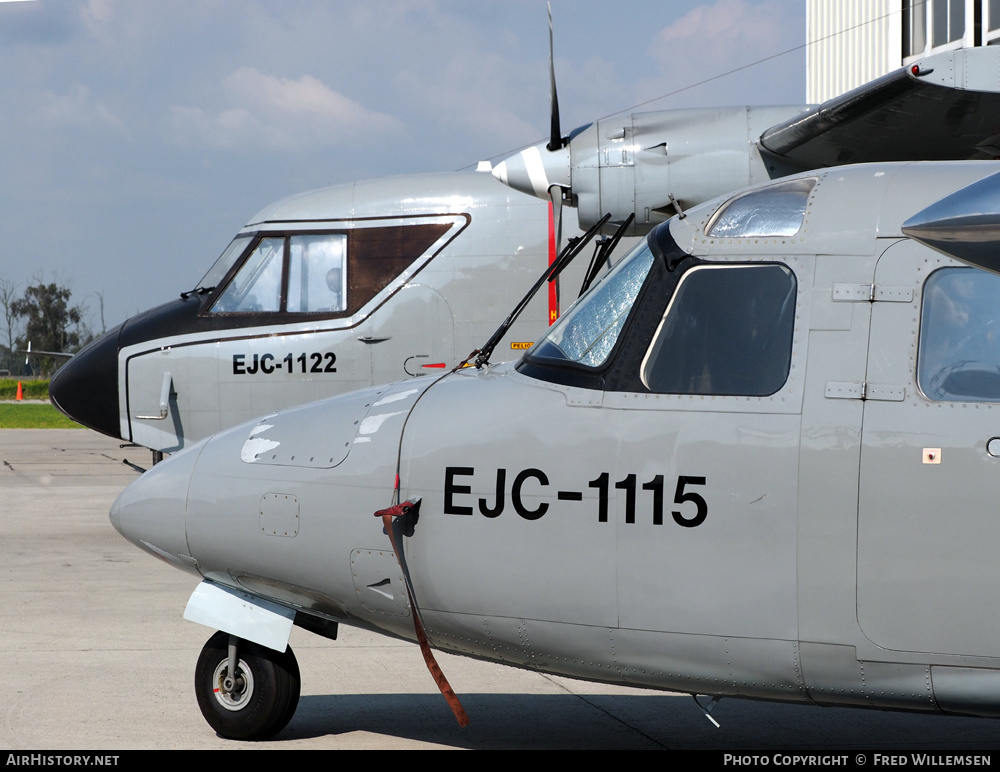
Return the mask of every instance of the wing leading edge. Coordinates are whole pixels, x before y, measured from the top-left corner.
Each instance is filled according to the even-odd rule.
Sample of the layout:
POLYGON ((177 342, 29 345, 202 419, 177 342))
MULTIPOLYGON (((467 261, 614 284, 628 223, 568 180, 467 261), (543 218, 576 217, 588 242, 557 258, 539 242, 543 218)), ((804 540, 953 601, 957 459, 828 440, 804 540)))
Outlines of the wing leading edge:
POLYGON ((765 151, 781 157, 805 169, 855 163, 916 160, 958 160, 994 158, 1000 154, 1000 47, 984 47, 939 53, 895 71, 771 127, 761 135, 758 144, 765 151))

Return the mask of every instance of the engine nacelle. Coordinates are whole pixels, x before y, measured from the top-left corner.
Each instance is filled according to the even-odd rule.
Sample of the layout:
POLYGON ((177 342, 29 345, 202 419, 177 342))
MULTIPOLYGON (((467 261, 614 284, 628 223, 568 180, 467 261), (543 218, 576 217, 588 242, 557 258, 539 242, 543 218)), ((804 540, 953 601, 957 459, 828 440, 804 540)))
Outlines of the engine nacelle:
POLYGON ((590 227, 608 212, 619 222, 633 212, 636 216, 630 235, 641 235, 676 213, 722 194, 799 170, 760 149, 756 140, 769 127, 800 112, 803 107, 734 107, 726 108, 697 108, 632 114, 604 119, 571 132, 565 147, 550 152, 543 141, 497 164, 493 175, 515 189, 547 199, 551 185, 561 187, 567 200, 578 209, 581 227, 590 227))

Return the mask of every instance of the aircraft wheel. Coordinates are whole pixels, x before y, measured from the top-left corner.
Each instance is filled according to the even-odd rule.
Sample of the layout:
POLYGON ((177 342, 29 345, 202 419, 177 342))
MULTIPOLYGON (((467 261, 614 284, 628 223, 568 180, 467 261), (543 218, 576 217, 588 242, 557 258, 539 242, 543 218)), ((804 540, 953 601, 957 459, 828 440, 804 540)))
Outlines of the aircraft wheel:
POLYGON ((300 676, 297 661, 290 647, 280 653, 241 639, 238 644, 236 681, 230 684, 228 656, 229 634, 219 631, 203 647, 196 666, 195 689, 199 706, 206 720, 217 733, 225 738, 241 740, 262 740, 273 736, 287 725, 295 711, 300 693, 300 676))

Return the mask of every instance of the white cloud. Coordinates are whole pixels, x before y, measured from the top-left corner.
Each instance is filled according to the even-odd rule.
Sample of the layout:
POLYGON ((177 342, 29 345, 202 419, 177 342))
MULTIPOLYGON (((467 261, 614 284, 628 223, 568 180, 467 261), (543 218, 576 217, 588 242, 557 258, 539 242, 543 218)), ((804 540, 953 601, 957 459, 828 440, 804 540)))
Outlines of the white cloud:
MULTIPOLYGON (((109 323, 163 300, 166 292, 186 290, 244 219, 273 198, 320 185, 389 174, 452 169, 542 139, 548 132, 548 33, 545 5, 537 0, 474 3, 451 0, 169 0, 46 0, 34 3, 1 4, 0 49, 5 75, 0 81, 0 133, 16 151, 0 161, 0 198, 8 252, 25 258, 0 270, 23 282, 20 265, 67 271, 88 263, 73 295, 107 289, 109 323), (138 271, 160 270, 165 282, 130 281, 138 271), (170 239, 149 238, 179 219, 185 223, 170 239), (80 241, 80 232, 104 233, 100 240, 80 241)), ((615 23, 607 2, 554 0, 556 63, 564 130, 760 56, 777 37, 779 50, 804 40, 803 0, 747 0, 743 2, 636 0, 625 14, 640 23, 615 23), (670 28, 668 22, 707 5, 670 28)), ((753 81, 716 81, 702 91, 708 104, 768 101, 767 88, 788 75, 753 69, 753 81)), ((681 107, 688 93, 643 109, 681 107)), ((803 59, 783 66, 799 73, 804 97, 803 59)))
POLYGON ((230 106, 214 113, 197 107, 173 105, 171 115, 178 138, 185 141, 225 147, 263 146, 278 149, 291 149, 333 145, 361 137, 397 135, 403 133, 403 125, 397 118, 368 108, 332 89, 310 74, 297 79, 283 78, 265 74, 252 67, 242 67, 227 77, 222 84, 224 95, 230 106))
MULTIPOLYGON (((500 153, 521 143, 534 141, 542 137, 548 119, 548 78, 545 69, 537 68, 537 77, 533 78, 532 66, 497 52, 475 51, 468 47, 449 51, 446 60, 434 63, 436 67, 425 66, 423 73, 410 70, 398 72, 393 81, 394 89, 409 106, 420 106, 424 117, 443 141, 452 142, 474 140, 473 144, 493 153, 500 153)), ((469 162, 473 159, 452 154, 453 161, 469 162)))
MULTIPOLYGON (((641 88, 653 90, 659 85, 661 93, 700 82, 773 56, 790 48, 789 42, 805 44, 804 14, 801 7, 786 0, 765 0, 759 3, 748 0, 717 0, 693 8, 683 16, 654 34, 649 52, 652 59, 660 65, 661 73, 658 79, 644 79, 641 88)), ((701 89, 710 103, 731 102, 719 99, 719 93, 728 90, 746 91, 747 78, 754 84, 751 97, 740 96, 739 101, 765 102, 774 99, 796 102, 804 98, 804 54, 800 51, 748 68, 744 77, 730 76, 701 89)))
POLYGON ((90 24, 96 26, 102 26, 108 23, 112 18, 114 9, 112 0, 89 0, 83 4, 80 10, 83 19, 90 24))
POLYGON ((89 87, 77 83, 68 92, 60 93, 46 91, 39 94, 37 117, 40 123, 46 128, 58 128, 62 127, 110 129, 127 134, 124 122, 103 103, 95 100, 89 87))
POLYGON ((782 35, 780 19, 787 16, 787 4, 772 2, 752 3, 747 0, 718 0, 714 3, 696 6, 682 17, 659 32, 656 37, 656 42, 661 43, 658 53, 661 57, 668 58, 673 45, 682 42, 686 44, 694 43, 702 47, 703 52, 711 54, 742 55, 755 50, 774 52, 788 36, 782 35), (733 50, 733 44, 739 44, 739 49, 733 50))

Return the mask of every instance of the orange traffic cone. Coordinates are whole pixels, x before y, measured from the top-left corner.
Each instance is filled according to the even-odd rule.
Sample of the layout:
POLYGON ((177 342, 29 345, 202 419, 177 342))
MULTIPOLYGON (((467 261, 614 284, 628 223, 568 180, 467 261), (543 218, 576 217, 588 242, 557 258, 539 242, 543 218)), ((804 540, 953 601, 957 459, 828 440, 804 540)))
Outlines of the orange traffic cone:
POLYGON ((22 382, 19 381, 17 386, 16 401, 22 401, 23 397, 22 382))

